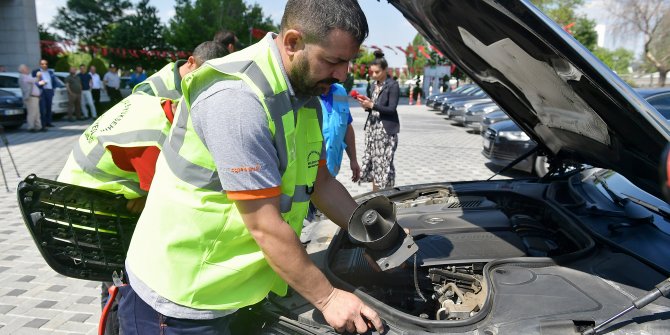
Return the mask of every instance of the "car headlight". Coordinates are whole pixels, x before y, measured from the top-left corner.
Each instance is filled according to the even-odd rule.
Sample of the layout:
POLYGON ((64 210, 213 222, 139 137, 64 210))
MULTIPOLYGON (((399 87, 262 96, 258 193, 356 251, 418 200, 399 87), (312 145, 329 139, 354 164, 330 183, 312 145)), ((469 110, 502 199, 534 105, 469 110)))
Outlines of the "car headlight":
POLYGON ((530 138, 525 132, 521 131, 502 131, 498 133, 499 136, 505 138, 510 141, 526 141, 530 140, 530 138))

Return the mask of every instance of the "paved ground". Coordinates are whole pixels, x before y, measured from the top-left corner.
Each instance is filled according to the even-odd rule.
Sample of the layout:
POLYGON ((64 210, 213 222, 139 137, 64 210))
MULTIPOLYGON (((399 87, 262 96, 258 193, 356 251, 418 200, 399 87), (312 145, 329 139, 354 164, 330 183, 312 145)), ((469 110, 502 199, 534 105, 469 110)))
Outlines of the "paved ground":
MULTIPOLYGON (((5 183, 0 179, 0 283, 0 334, 96 334, 100 308, 99 301, 99 283, 83 281, 60 276, 50 269, 39 254, 22 222, 16 202, 15 188, 19 180, 14 172, 6 148, 0 146, 0 160, 7 176, 10 192, 5 192, 5 183)), ((468 133, 464 128, 453 126, 440 115, 422 106, 404 106, 399 108, 401 124, 398 149, 396 155, 397 185, 404 185, 440 181, 479 180, 489 178, 494 173, 484 164, 488 161, 481 155, 481 136, 468 133)), ((61 122, 45 133, 28 133, 20 130, 6 133, 10 149, 22 178, 31 173, 47 178, 55 178, 62 167, 75 141, 87 126, 86 122, 61 122)), ((349 162, 345 155, 339 178, 353 195, 371 190, 371 184, 356 185, 350 181, 349 162)), ((362 126, 367 114, 361 108, 352 108, 357 138, 357 152, 361 160, 364 142, 362 126)))

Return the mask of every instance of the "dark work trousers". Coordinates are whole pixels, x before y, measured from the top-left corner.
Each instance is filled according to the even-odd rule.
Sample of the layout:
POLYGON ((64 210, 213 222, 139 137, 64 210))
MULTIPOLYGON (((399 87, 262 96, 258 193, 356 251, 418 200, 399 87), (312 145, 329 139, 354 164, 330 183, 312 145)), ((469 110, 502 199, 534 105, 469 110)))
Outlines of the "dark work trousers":
POLYGON ((120 288, 119 294, 120 296, 118 312, 120 324, 120 333, 124 335, 231 335, 229 328, 233 315, 230 315, 216 319, 206 320, 177 319, 160 314, 142 300, 135 292, 129 284, 120 288))
POLYGON ((101 115, 103 114, 100 108, 100 89, 91 89, 91 92, 96 110, 100 113, 98 114, 101 115))
POLYGON ((111 105, 115 105, 116 104, 122 100, 121 94, 119 89, 115 88, 107 87, 107 92, 110 99, 111 105))
MULTIPOLYGON (((109 310, 104 335, 119 335, 120 333, 119 328, 118 303, 118 295, 116 301, 112 302, 112 304, 109 310)), ((108 289, 115 284, 112 282, 103 282, 101 286, 101 307, 104 309, 105 306, 110 297, 108 289)))
POLYGON ((51 126, 52 120, 52 106, 54 93, 54 89, 43 89, 40 98, 40 115, 42 127, 51 126))

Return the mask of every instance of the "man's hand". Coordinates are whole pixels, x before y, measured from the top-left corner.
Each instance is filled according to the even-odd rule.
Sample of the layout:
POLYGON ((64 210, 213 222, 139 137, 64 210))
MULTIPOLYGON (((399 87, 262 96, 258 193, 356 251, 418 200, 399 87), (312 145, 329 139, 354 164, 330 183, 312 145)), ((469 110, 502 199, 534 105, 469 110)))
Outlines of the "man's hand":
POLYGON ((145 206, 146 201, 147 197, 145 196, 146 197, 142 197, 134 199, 129 200, 127 204, 127 208, 131 213, 136 214, 140 214, 145 206))
POLYGON ((370 327, 374 327, 379 333, 383 333, 384 327, 381 319, 376 312, 367 306, 356 296, 348 292, 335 288, 321 306, 316 306, 322 313, 326 321, 338 332, 342 332, 346 331, 352 333, 366 333, 370 327))
POLYGON ((360 178, 361 169, 357 161, 350 161, 350 166, 352 173, 352 179, 351 177, 352 182, 357 182, 360 178))

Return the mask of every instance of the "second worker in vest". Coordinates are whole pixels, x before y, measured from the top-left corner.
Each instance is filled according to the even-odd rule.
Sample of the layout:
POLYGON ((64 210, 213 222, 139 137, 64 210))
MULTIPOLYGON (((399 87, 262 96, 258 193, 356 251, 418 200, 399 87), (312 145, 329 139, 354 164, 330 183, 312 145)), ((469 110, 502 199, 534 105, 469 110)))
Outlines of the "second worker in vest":
POLYGON ((148 334, 159 329, 169 333, 227 334, 232 312, 263 300, 270 291, 284 296, 289 285, 316 307, 337 331, 366 333, 369 323, 380 332, 384 328, 379 315, 352 293, 335 288, 309 258, 298 238, 311 199, 326 216, 344 229, 357 204, 343 186, 331 176, 325 164, 318 95, 326 93, 332 84, 345 79, 349 61, 355 57, 368 32, 367 21, 357 1, 288 0, 282 20, 280 34, 269 34, 258 43, 220 59, 212 60, 184 78, 182 85, 184 94, 168 139, 158 160, 153 184, 129 248, 126 264, 129 285, 122 287, 119 311, 123 334, 148 334))
POLYGON ((207 49, 224 49, 226 54, 234 51, 234 44, 226 43, 232 38, 233 42, 237 40, 234 34, 223 30, 216 34, 217 40, 203 42, 194 49, 193 55, 184 60, 179 60, 169 63, 160 70, 142 82, 136 85, 131 92, 135 93, 140 92, 150 95, 171 99, 177 99, 182 96, 181 81, 184 76, 200 66, 196 61, 195 55, 199 54, 208 53, 207 49), (225 36, 225 39, 219 36, 225 36))

